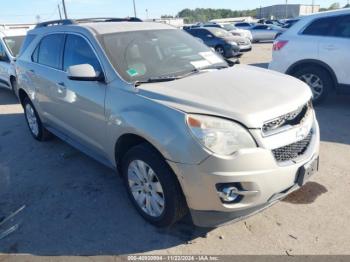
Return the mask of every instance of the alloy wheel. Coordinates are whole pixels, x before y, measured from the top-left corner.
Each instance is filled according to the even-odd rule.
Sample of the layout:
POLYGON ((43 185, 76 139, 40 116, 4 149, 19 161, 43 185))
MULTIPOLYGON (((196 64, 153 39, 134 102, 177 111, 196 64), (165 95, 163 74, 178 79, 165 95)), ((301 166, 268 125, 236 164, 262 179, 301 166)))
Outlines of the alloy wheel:
POLYGON ((220 53, 218 54, 224 55, 224 49, 221 47, 217 47, 216 50, 216 52, 220 53))
POLYGON ((320 78, 320 77, 316 75, 311 73, 307 73, 300 76, 299 79, 309 85, 314 96, 315 101, 316 100, 322 95, 324 90, 324 86, 323 82, 320 78))
POLYGON ((25 107, 26 115, 27 122, 29 127, 31 131, 34 136, 38 136, 39 134, 39 127, 37 118, 34 110, 32 106, 28 102, 25 107))
POLYGON ((128 184, 133 197, 140 208, 148 215, 152 217, 159 217, 163 214, 165 207, 165 199, 163 189, 157 175, 149 165, 143 161, 139 160, 133 160, 129 165, 127 174, 128 176, 128 184))

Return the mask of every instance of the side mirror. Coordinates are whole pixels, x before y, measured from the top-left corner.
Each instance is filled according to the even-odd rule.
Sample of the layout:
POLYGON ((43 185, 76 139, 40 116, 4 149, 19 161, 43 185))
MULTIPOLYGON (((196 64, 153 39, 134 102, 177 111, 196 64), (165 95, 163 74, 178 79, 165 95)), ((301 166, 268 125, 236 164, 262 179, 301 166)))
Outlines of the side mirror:
POLYGON ((103 81, 104 79, 103 75, 102 74, 98 74, 93 67, 89 64, 82 64, 78 65, 70 66, 67 71, 68 78, 71 80, 80 81, 103 81))

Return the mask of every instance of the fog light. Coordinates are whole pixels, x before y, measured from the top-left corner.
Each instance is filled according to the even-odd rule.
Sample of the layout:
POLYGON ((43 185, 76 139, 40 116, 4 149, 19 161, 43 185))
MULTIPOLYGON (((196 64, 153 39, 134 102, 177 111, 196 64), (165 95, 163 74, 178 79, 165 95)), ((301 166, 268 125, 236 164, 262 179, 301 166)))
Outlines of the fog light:
POLYGON ((219 193, 218 191, 219 197, 223 200, 221 201, 228 202, 232 202, 236 200, 241 195, 237 194, 238 190, 236 187, 224 187, 219 193))

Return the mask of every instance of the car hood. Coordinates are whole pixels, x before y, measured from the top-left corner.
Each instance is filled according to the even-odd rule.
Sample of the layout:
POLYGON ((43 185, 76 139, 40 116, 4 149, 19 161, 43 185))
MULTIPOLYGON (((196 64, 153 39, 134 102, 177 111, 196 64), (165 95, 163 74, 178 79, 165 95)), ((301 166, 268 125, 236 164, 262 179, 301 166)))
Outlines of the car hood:
POLYGON ((256 67, 244 65, 237 65, 229 69, 205 71, 189 77, 174 81, 168 82, 145 84, 138 87, 139 95, 158 102, 170 107, 189 113, 195 113, 219 116, 232 119, 240 122, 249 128, 261 128, 264 122, 275 118, 293 111, 305 104, 311 99, 311 92, 307 85, 295 78, 272 71, 256 67))

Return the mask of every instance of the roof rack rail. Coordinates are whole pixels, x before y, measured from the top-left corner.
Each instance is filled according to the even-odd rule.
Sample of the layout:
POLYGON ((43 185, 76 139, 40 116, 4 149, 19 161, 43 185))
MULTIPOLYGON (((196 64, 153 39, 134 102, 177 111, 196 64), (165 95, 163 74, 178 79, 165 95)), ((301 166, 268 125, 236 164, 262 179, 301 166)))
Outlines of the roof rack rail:
POLYGON ((110 17, 100 17, 96 18, 86 18, 73 20, 77 23, 81 23, 96 22, 143 22, 142 20, 136 17, 117 18, 110 17))
POLYGON ((68 25, 75 24, 75 21, 70 19, 65 19, 61 20, 55 20, 43 22, 37 24, 35 28, 39 28, 51 26, 60 25, 68 25))
POLYGON ((103 17, 99 18, 91 18, 73 19, 69 19, 55 20, 38 23, 35 28, 41 28, 50 26, 65 25, 70 25, 79 23, 100 22, 143 22, 142 20, 136 17, 117 18, 107 17, 103 17))

